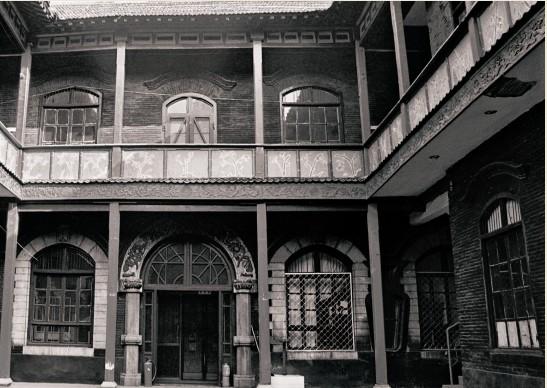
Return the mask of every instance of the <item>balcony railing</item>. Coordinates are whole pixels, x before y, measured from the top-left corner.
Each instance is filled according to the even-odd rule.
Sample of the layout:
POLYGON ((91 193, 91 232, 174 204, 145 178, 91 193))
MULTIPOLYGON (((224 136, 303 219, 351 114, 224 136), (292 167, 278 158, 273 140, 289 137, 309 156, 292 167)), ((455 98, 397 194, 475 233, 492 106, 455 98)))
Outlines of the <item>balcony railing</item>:
MULTIPOLYGON (((148 145, 119 145, 120 163, 119 173, 114 173, 113 159, 114 146, 98 145, 87 146, 48 146, 26 147, 23 153, 22 178, 24 182, 41 181, 92 181, 116 178, 141 180, 162 179, 248 178, 257 176, 255 170, 257 154, 261 158, 263 153, 257 153, 255 145, 218 145, 214 146, 148 145)), ((265 176, 274 178, 355 178, 364 176, 364 164, 362 146, 346 146, 328 147, 304 146, 300 148, 279 145, 267 146, 262 163, 257 164, 266 166, 265 176)))
POLYGON ((419 126, 466 77, 479 62, 484 54, 491 51, 504 34, 529 12, 535 2, 476 2, 464 20, 441 47, 399 101, 363 145, 359 144, 287 145, 224 144, 210 145, 141 145, 131 144, 44 146, 23 147, 0 121, 0 163, 24 182, 55 181, 79 182, 116 179, 135 180, 235 178, 265 177, 270 178, 333 179, 348 179, 365 177, 365 164, 371 172, 378 168, 409 134, 419 126))
POLYGON ((476 2, 468 14, 465 21, 459 25, 432 58, 404 95, 380 124, 365 143, 367 149, 370 172, 374 171, 414 129, 418 127, 424 120, 445 98, 449 93, 457 87, 470 71, 479 61, 482 55, 489 52, 507 31, 525 15, 536 2, 532 1, 494 1, 487 6, 482 2, 476 2))

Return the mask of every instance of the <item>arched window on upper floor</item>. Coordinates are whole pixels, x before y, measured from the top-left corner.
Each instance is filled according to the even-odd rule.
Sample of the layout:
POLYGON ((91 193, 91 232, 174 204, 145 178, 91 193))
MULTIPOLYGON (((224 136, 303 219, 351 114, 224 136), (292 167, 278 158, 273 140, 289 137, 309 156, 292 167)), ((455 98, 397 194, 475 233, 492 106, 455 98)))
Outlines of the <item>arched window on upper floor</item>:
POLYGON ((516 200, 509 198, 501 198, 492 203, 486 211, 481 220, 481 235, 482 251, 485 269, 486 283, 489 295, 491 332, 494 333, 493 343, 499 348, 539 348, 536 314, 530 284, 530 271, 524 238, 520 207, 516 200))
POLYGON ((97 133, 99 125, 101 96, 98 92, 74 87, 53 92, 44 97, 41 142, 43 144, 91 144, 97 142, 97 133))
POLYGON ((196 94, 183 94, 172 97, 164 103, 164 110, 163 114, 164 120, 165 142, 175 144, 191 143, 200 144, 205 144, 216 143, 216 104, 210 99, 204 96, 196 94))
POLYGON ((321 88, 313 87, 302 87, 282 93, 281 101, 282 131, 282 141, 285 143, 318 143, 343 142, 343 132, 341 108, 341 98, 338 94, 321 88))

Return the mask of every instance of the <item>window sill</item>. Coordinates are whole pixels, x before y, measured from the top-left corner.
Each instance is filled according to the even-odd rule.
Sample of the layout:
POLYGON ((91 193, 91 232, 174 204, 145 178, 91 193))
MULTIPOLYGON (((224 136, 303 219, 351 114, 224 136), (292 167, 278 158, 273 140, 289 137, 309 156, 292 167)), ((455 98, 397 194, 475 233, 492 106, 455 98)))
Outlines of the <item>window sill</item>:
POLYGON ((34 346, 32 345, 23 346, 22 353, 28 355, 34 355, 57 356, 71 356, 90 357, 94 357, 94 349, 90 347, 66 346, 48 346, 38 345, 34 346))
POLYGON ((542 365, 544 364, 544 356, 543 352, 539 349, 492 349, 489 351, 490 359, 493 361, 508 363, 513 364, 522 364, 529 365, 533 364, 542 365))
POLYGON ((354 360, 358 359, 358 353, 355 351, 287 351, 287 359, 290 360, 354 360))

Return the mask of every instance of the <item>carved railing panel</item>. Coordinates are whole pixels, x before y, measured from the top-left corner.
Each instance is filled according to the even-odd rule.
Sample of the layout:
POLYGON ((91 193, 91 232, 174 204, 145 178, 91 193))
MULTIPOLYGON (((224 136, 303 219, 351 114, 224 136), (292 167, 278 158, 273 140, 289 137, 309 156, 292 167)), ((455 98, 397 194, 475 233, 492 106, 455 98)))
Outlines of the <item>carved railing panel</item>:
POLYGON ((341 150, 329 149, 309 149, 295 150, 291 149, 279 150, 272 149, 267 151, 267 177, 274 177, 324 178, 354 178, 364 176, 363 154, 362 150, 356 149, 341 150))

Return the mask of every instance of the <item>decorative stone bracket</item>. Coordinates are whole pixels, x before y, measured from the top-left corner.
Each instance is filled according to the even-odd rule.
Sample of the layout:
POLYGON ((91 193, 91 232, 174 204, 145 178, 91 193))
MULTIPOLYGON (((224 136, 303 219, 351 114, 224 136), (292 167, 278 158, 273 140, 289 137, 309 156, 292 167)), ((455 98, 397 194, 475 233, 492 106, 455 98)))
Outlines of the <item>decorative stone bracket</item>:
POLYGON ((256 280, 234 280, 233 285, 234 294, 235 293, 256 293, 257 291, 257 284, 256 280))
POLYGON ((142 292, 142 289, 143 283, 141 279, 121 279, 119 282, 119 291, 122 292, 138 292, 138 293, 142 292))

